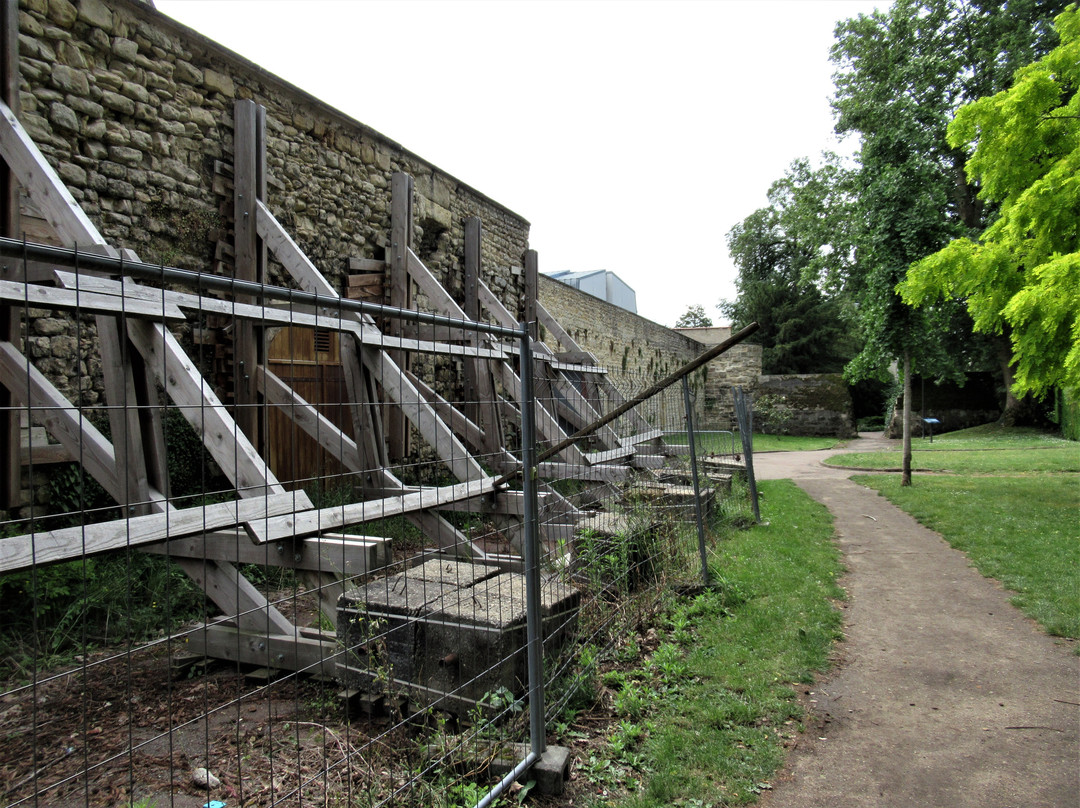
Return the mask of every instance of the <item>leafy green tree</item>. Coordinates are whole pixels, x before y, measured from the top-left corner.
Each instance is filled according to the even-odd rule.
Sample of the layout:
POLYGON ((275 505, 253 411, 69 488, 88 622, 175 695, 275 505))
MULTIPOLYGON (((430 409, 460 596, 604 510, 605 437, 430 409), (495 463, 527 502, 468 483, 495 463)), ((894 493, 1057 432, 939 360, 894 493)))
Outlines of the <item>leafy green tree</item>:
POLYGON ((1004 89, 1014 69, 1045 48, 1052 14, 1061 4, 1036 0, 897 0, 889 10, 851 19, 838 24, 832 55, 836 67, 834 105, 837 132, 862 137, 855 191, 857 200, 856 267, 843 286, 850 299, 861 350, 846 369, 849 379, 880 377, 892 361, 902 360, 905 381, 904 430, 904 484, 910 483, 910 378, 913 365, 924 375, 954 375, 965 369, 956 359, 973 354, 970 323, 963 323, 963 308, 946 299, 917 310, 903 304, 895 290, 910 266, 961 235, 981 230, 987 214, 966 176, 966 152, 949 144, 945 131, 957 107, 990 91, 1004 89))
POLYGON ((710 327, 714 324, 711 319, 700 304, 696 304, 690 306, 676 321, 675 328, 687 328, 710 327))
POLYGON ((1014 392, 1043 395, 1056 385, 1075 393, 1080 387, 1080 203, 1080 15, 1075 6, 1056 19, 1061 44, 1043 58, 1020 71, 1012 88, 961 107, 948 131, 949 144, 957 150, 975 148, 967 165, 969 180, 981 186, 980 199, 1000 207, 1000 216, 977 238, 961 238, 914 265, 898 289, 907 303, 919 306, 943 299, 964 301, 978 331, 1009 335, 1016 364, 1014 392))
POLYGON ((756 211, 731 230, 727 237, 730 254, 739 271, 736 300, 719 304, 719 309, 739 328, 756 321, 761 327, 754 339, 763 346, 763 370, 767 373, 839 372, 852 354, 839 300, 820 289, 829 279, 843 276, 852 251, 845 242, 847 207, 850 202, 843 185, 847 175, 835 155, 826 155, 824 164, 815 171, 806 159, 794 161, 785 176, 769 189, 769 206, 756 211))

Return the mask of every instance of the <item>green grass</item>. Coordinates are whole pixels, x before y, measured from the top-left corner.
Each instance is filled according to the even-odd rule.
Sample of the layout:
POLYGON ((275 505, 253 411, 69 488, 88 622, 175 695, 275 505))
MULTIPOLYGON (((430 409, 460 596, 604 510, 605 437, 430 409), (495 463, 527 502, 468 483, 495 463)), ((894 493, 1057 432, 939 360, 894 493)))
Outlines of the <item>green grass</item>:
POLYGON ((1080 476, 1063 474, 1020 477, 917 477, 913 486, 903 488, 895 476, 858 476, 852 479, 879 491, 926 526, 942 534, 951 545, 966 553, 982 574, 995 578, 1017 594, 1011 599, 1016 606, 1038 622, 1052 635, 1075 638, 1080 636, 1080 529, 1077 525, 1080 512, 1080 476))
MULTIPOLYGON (((1075 472, 1080 471, 1080 445, 1044 431, 1030 428, 1008 428, 995 425, 987 425, 937 436, 932 443, 928 439, 920 438, 912 440, 912 465, 914 469, 973 474, 1013 474, 1075 472)), ((899 469, 902 462, 901 451, 883 452, 852 452, 828 458, 824 463, 842 467, 887 470, 899 469)))
MULTIPOLYGON (((629 798, 595 798, 593 805, 653 806, 734 805, 753 802, 783 761, 784 738, 794 736, 803 713, 791 683, 811 681, 815 672, 827 669, 832 643, 840 637, 841 617, 833 601, 844 596, 835 580, 842 571, 829 513, 788 481, 762 482, 764 516, 771 524, 737 532, 715 544, 711 565, 720 587, 674 609, 663 644, 638 674, 627 675, 615 697, 617 710, 622 703, 629 719, 648 727, 643 740, 629 739, 629 727, 620 725, 612 734, 613 748, 641 772, 641 787, 629 798), (634 718, 631 708, 644 705, 649 705, 634 718)), ((593 761, 592 768, 602 772, 604 761, 593 761)))
MULTIPOLYGON (((834 437, 817 437, 782 435, 769 435, 753 433, 753 448, 754 452, 775 451, 812 451, 837 448, 843 445, 843 441, 834 437)), ((725 433, 705 432, 697 434, 698 444, 705 452, 718 453, 727 453, 731 451, 732 443, 732 435, 725 433)), ((666 434, 664 439, 668 444, 687 445, 687 438, 685 433, 666 434)), ((742 454, 742 445, 740 436, 735 432, 734 439, 735 452, 742 454)))
MULTIPOLYGON (((1074 445, 1065 447, 1055 448, 950 450, 927 451, 920 446, 912 450, 912 468, 917 470, 977 474, 1010 474, 1080 472, 1080 450, 1074 445)), ((863 469, 894 470, 901 468, 902 456, 900 452, 854 452, 827 458, 826 464, 842 467, 863 469)))

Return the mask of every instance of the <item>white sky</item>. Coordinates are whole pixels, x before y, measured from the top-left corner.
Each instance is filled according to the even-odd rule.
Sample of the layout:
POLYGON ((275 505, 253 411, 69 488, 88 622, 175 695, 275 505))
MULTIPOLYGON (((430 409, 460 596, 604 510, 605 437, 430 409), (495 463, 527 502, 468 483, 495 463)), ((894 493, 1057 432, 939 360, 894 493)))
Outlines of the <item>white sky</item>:
POLYGON ((669 326, 689 305, 699 304, 717 321, 716 303, 734 296, 734 272, 724 238, 729 229, 766 202, 767 189, 795 158, 851 148, 835 143, 829 106, 832 66, 827 57, 836 21, 887 6, 887 0, 425 0, 156 0, 155 7, 368 125, 529 220, 541 271, 609 269, 636 289, 639 314, 669 326))

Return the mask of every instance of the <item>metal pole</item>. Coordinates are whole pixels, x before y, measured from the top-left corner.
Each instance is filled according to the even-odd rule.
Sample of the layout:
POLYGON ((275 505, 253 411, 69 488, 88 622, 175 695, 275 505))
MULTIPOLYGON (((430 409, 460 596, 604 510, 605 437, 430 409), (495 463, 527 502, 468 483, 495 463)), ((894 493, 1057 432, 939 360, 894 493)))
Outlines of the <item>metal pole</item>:
POLYGON ((753 457, 752 438, 753 420, 752 405, 741 387, 734 387, 732 390, 743 448, 748 483, 750 490, 752 506, 755 522, 760 523, 761 520, 756 482, 753 466, 753 457))
POLYGON ((527 630, 527 659, 529 678, 530 734, 532 752, 540 756, 546 749, 542 630, 539 565, 540 554, 537 485, 538 466, 536 456, 535 418, 531 340, 528 324, 523 322, 520 326, 522 449, 524 505, 524 573, 526 581, 527 630))
POLYGON ((703 583, 707 588, 710 584, 710 579, 707 556, 702 508, 701 491, 696 451, 696 439, 693 422, 693 413, 688 378, 684 375, 682 382, 686 416, 687 433, 690 450, 690 456, 695 503, 695 510, 698 538, 698 542, 702 571, 703 583))

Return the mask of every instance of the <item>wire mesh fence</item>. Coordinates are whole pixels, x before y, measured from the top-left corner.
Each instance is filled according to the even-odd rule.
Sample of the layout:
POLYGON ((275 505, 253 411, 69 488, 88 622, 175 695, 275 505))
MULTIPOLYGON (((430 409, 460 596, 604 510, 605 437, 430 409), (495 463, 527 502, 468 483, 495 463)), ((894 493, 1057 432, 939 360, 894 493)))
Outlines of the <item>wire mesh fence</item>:
MULTIPOLYGON (((57 805, 444 805, 485 804, 543 757, 547 723, 589 697, 599 663, 610 654, 632 652, 626 638, 667 589, 702 585, 701 519, 723 507, 740 464, 732 436, 698 432, 692 446, 686 417, 697 405, 690 388, 669 387, 600 429, 589 425, 652 386, 654 377, 613 384, 599 367, 566 368, 516 330, 393 310, 288 289, 241 285, 188 273, 8 243, 7 257, 29 281, 8 310, 21 324, 22 346, 4 342, 3 377, 24 432, 23 495, 0 525, 0 733, 0 805, 57 805), (36 359, 41 339, 70 345, 70 368, 36 359), (588 434, 545 460, 536 457, 584 427, 588 434), (391 321, 412 323, 407 335, 389 338, 391 321), (455 338, 436 343, 433 329, 458 329, 455 338), (258 342, 255 364, 246 363, 245 340, 258 342)), ((565 759, 554 766, 552 789, 567 775, 565 759)))

